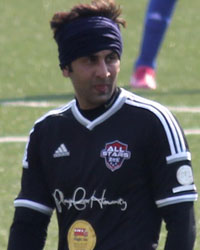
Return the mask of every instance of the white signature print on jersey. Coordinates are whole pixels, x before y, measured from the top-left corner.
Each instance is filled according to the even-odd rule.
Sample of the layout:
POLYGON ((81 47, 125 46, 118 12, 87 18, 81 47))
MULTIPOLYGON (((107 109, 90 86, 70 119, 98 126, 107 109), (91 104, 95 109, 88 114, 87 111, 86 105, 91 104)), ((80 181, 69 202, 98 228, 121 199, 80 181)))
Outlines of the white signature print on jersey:
POLYGON ((81 211, 82 210, 86 209, 88 205, 91 208, 93 208, 94 204, 95 203, 99 205, 100 209, 103 209, 105 206, 116 205, 120 206, 121 210, 121 211, 125 211, 127 208, 127 203, 124 199, 120 198, 116 200, 107 200, 105 196, 106 192, 106 189, 103 190, 102 193, 101 197, 96 197, 96 191, 94 191, 91 197, 86 199, 86 191, 83 187, 78 187, 74 192, 72 198, 70 199, 65 198, 63 192, 56 188, 53 194, 53 197, 55 201, 58 212, 61 213, 62 211, 62 207, 61 205, 67 206, 68 210, 73 207, 77 210, 81 211))

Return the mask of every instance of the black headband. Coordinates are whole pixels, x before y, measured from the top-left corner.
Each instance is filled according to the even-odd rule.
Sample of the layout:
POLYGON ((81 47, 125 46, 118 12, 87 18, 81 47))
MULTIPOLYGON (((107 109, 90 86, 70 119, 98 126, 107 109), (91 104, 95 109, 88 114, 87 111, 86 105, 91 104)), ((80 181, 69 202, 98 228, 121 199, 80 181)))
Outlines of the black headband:
POLYGON ((87 56, 102 50, 110 49, 116 52, 120 59, 122 51, 122 39, 120 30, 118 25, 110 19, 105 17, 99 16, 93 16, 91 17, 74 19, 71 23, 65 24, 58 31, 55 36, 56 41, 58 45, 59 56, 60 64, 61 69, 70 64, 74 60, 80 57, 87 56))

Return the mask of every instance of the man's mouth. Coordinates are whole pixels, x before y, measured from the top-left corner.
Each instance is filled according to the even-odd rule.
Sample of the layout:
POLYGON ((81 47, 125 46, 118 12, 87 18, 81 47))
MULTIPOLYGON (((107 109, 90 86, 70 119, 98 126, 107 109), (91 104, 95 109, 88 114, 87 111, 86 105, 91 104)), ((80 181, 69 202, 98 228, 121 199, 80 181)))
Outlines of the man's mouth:
POLYGON ((94 85, 96 86, 94 87, 96 91, 100 92, 104 92, 104 93, 108 91, 109 88, 108 84, 96 84, 98 85, 94 85))

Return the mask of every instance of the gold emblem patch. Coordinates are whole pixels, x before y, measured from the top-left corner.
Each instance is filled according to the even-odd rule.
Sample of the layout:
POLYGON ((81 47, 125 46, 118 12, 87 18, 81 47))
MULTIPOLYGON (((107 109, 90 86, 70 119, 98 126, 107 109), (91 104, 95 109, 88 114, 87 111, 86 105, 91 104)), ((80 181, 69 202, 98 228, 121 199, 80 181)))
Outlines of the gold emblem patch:
POLYGON ((84 220, 76 220, 71 226, 68 232, 67 238, 68 242, 69 249, 72 250, 93 250, 96 244, 96 235, 94 230, 90 223, 84 220))

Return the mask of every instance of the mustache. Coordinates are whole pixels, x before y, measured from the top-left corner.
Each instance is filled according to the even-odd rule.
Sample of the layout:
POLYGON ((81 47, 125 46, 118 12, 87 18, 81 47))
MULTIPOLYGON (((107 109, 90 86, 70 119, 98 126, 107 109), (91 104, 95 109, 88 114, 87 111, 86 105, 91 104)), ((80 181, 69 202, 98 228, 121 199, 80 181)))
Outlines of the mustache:
POLYGON ((93 85, 111 85, 112 81, 111 79, 107 78, 105 79, 95 79, 93 83, 93 85))

